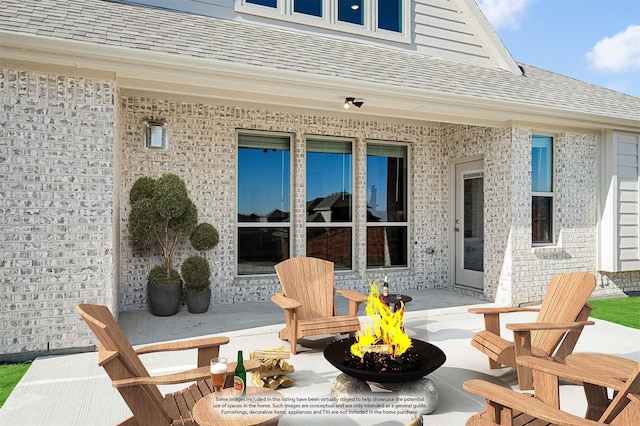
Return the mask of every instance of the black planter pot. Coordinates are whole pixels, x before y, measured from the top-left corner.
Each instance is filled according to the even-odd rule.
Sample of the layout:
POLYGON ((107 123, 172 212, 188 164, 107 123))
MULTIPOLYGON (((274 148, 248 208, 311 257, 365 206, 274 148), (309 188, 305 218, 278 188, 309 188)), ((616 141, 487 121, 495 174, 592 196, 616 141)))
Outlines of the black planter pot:
POLYGON ((210 304, 211 294, 211 290, 207 290, 206 292, 196 293, 186 293, 186 300, 189 312, 197 314, 207 312, 210 304))
POLYGON ((182 289, 182 283, 170 284, 154 284, 148 283, 148 293, 149 301, 152 313, 157 316, 170 316, 177 313, 181 299, 182 289))

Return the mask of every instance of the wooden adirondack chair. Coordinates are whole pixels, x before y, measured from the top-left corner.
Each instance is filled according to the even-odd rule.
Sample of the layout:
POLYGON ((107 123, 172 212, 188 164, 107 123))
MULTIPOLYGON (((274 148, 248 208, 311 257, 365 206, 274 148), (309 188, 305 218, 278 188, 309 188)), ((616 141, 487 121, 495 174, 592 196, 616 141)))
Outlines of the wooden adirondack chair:
POLYGON ((286 326, 278 333, 281 339, 291 341, 291 354, 296 354, 298 339, 307 336, 340 333, 348 333, 352 336, 361 328, 357 315, 359 304, 367 300, 367 296, 354 291, 334 289, 334 266, 332 262, 320 259, 307 257, 299 257, 286 260, 276 265, 275 269, 282 287, 282 292, 276 293, 271 300, 280 307, 284 309, 286 326), (338 316, 336 312, 334 293, 338 293, 349 299, 349 315, 338 316))
POLYGON ((484 314, 485 330, 479 332, 472 339, 471 344, 489 357, 489 365, 491 369, 500 368, 504 365, 517 369, 519 388, 524 390, 531 389, 533 385, 531 371, 524 366, 516 364, 516 357, 530 355, 546 358, 552 357, 558 361, 562 360, 573 351, 584 326, 593 324, 588 318, 593 308, 586 303, 596 286, 594 275, 584 272, 573 272, 553 276, 541 308, 521 308, 517 307, 497 308, 469 308, 470 313, 484 314), (536 323, 506 324, 507 328, 513 331, 514 341, 508 341, 500 336, 500 315, 508 312, 539 311, 536 323))
MULTIPOLYGON (((134 349, 107 307, 99 305, 81 304, 75 308, 99 340, 98 362, 105 370, 132 412, 133 416, 123 421, 121 425, 182 425, 194 421, 191 415, 193 405, 204 396, 212 392, 212 384, 210 379, 209 366, 211 358, 218 356, 220 346, 229 342, 228 337, 214 337, 156 344, 134 349), (183 372, 160 376, 150 376, 138 355, 155 352, 183 350, 198 349, 198 368, 183 372), (163 396, 159 390, 158 385, 176 384, 196 382, 179 392, 171 393, 163 396)), ((256 370, 260 365, 259 360, 245 360, 245 368, 249 371, 256 370)), ((227 375, 233 375, 236 363, 229 362, 227 375)))
POLYGON ((518 363, 532 369, 534 376, 535 396, 527 393, 519 393, 507 388, 481 380, 469 380, 462 385, 466 391, 485 398, 486 410, 476 414, 467 421, 467 426, 495 425, 545 425, 550 424, 573 425, 601 425, 605 424, 627 426, 640 424, 640 363, 614 356, 598 354, 576 354, 576 359, 567 358, 567 364, 528 356, 518 358, 518 363), (560 410, 559 387, 559 379, 583 384, 588 402, 586 416, 582 418, 560 410), (613 398, 608 398, 608 389, 613 390, 613 398))

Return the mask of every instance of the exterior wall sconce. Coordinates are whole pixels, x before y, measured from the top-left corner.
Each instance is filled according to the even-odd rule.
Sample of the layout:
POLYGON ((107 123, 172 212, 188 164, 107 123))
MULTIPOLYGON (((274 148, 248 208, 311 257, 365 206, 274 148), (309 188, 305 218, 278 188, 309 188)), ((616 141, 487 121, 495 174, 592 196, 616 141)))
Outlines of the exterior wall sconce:
POLYGON ((148 120, 144 122, 144 149, 157 150, 168 150, 168 127, 166 122, 162 121, 152 121, 148 120))
POLYGON ((356 100, 356 98, 352 97, 347 97, 346 99, 345 97, 344 108, 346 109, 350 108, 351 105, 353 105, 359 108, 364 104, 364 103, 365 102, 356 100))

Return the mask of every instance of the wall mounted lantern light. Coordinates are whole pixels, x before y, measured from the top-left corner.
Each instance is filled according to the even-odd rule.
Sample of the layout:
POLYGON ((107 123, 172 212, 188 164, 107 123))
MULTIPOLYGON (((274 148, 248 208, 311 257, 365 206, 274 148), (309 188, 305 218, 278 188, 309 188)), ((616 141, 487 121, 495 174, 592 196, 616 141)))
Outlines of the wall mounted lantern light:
POLYGON ((362 101, 356 100, 356 98, 352 97, 347 97, 346 99, 345 97, 344 108, 346 109, 350 108, 351 105, 353 105, 359 108, 363 106, 362 105, 365 103, 362 101))
POLYGON ((168 127, 166 122, 162 121, 156 121, 146 120, 144 123, 144 149, 157 150, 168 150, 168 127))

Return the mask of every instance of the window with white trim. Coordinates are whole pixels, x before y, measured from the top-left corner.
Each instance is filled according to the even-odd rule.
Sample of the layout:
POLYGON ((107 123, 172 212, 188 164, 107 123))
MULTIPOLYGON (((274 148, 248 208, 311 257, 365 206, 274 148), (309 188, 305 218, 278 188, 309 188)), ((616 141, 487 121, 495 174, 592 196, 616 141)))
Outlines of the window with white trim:
POLYGON ((349 140, 314 138, 307 138, 306 154, 306 256, 332 261, 336 270, 343 269, 352 269, 353 235, 353 204, 353 142, 349 140))
POLYGON ((238 137, 237 174, 237 275, 244 275, 272 273, 276 264, 289 258, 291 234, 291 222, 290 218, 291 206, 291 139, 289 135, 278 135, 263 133, 239 133, 238 137))
POLYGON ((408 42, 410 27, 410 0, 235 0, 235 10, 239 12, 308 25, 391 40, 408 42))
POLYGON ((375 142, 367 142, 367 267, 408 267, 408 233, 407 210, 408 195, 407 184, 408 170, 407 145, 392 145, 375 142))
POLYGON ((548 136, 532 135, 532 142, 532 244, 549 244, 553 242, 553 200, 554 196, 553 187, 553 137, 548 136))

